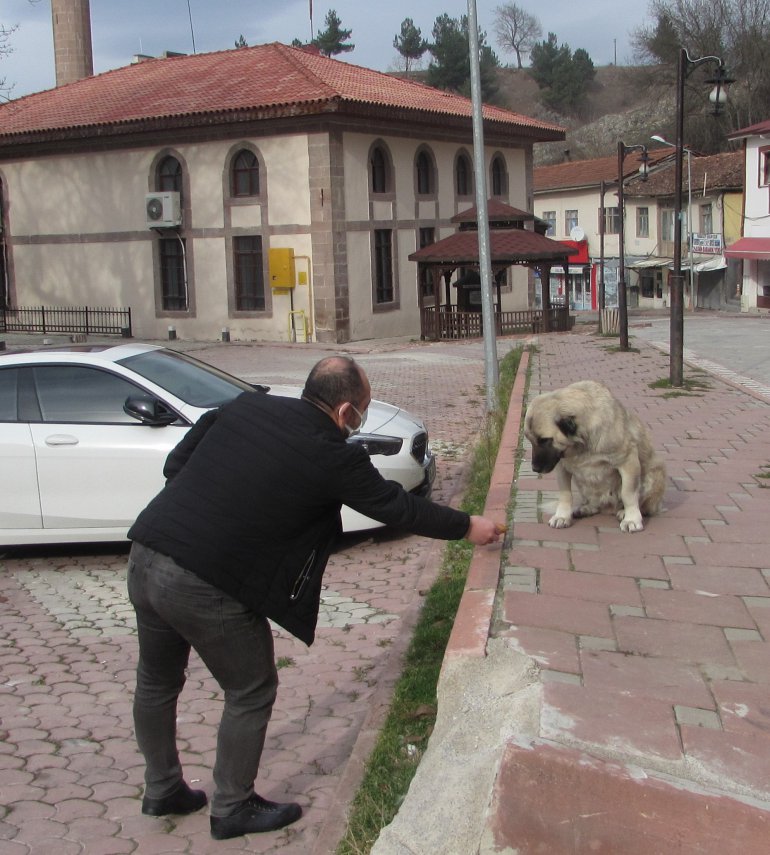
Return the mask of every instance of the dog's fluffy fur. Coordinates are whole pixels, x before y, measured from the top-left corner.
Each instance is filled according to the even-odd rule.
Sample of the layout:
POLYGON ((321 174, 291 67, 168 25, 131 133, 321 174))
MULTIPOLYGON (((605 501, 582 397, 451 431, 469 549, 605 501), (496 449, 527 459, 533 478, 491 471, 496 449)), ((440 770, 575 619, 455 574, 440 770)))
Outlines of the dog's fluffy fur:
POLYGON ((623 407, 606 386, 594 381, 580 381, 555 391, 540 394, 531 401, 525 415, 524 432, 532 447, 532 469, 539 474, 556 470, 559 493, 557 508, 549 523, 552 528, 564 528, 572 525, 572 520, 608 510, 616 512, 622 532, 635 532, 643 529, 643 516, 651 516, 660 510, 666 485, 665 466, 653 449, 648 431, 637 416, 623 407))

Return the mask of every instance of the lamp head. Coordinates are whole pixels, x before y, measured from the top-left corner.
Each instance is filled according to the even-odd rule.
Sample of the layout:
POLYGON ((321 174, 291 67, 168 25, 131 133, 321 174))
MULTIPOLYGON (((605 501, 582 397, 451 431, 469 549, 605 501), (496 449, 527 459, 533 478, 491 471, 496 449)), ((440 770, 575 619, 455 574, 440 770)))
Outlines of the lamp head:
POLYGON ((727 93, 726 88, 735 80, 729 77, 723 64, 720 62, 712 78, 707 79, 705 83, 713 85, 709 98, 713 105, 712 115, 717 116, 721 114, 723 107, 727 100, 727 93))

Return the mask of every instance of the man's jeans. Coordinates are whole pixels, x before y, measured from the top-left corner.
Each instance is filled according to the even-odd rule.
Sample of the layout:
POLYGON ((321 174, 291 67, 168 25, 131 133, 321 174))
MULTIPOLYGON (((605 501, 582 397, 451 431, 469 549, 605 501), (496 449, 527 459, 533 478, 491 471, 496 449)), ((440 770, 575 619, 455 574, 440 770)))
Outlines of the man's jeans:
POLYGON ((128 590, 137 618, 139 653, 134 710, 134 720, 137 743, 145 759, 146 797, 162 798, 170 794, 183 778, 176 743, 176 716, 177 700, 185 682, 190 648, 194 648, 224 691, 224 707, 218 733, 211 815, 227 816, 254 794, 254 785, 278 683, 272 634, 268 621, 163 555, 135 542, 129 555, 128 590))

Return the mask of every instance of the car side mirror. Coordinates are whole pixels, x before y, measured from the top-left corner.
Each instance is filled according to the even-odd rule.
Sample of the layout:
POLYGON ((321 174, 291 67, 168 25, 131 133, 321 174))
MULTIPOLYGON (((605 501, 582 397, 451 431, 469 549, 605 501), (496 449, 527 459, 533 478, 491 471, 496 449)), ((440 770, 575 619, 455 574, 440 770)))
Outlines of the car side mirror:
POLYGON ((153 427, 161 427, 170 425, 177 421, 179 417, 176 413, 172 411, 156 398, 150 397, 139 396, 128 398, 125 402, 123 408, 125 412, 145 425, 153 427))

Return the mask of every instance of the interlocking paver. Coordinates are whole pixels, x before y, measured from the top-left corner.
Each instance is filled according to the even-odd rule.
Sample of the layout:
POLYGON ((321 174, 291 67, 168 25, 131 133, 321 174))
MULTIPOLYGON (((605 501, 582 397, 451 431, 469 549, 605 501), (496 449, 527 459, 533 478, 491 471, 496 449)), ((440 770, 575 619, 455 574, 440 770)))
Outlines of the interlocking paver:
MULTIPOLYGON (((0 742, 0 803, 7 806, 7 815, 0 814, 0 851, 5 855, 45 855, 49 852, 132 853, 244 851, 309 855, 324 834, 331 852, 342 833, 350 787, 337 795, 360 733, 380 721, 413 621, 438 569, 442 549, 427 539, 383 530, 347 536, 329 564, 316 644, 310 649, 276 629, 275 638, 281 683, 257 787, 269 798, 296 798, 306 811, 301 823, 280 833, 221 842, 210 839, 206 811, 193 817, 157 819, 140 816, 143 764, 132 738, 131 702, 136 656, 134 617, 125 592, 126 548, 95 546, 13 550, 0 557, 4 603, 0 601, 0 713, 5 740, 0 742)), ((434 496, 448 502, 461 485, 461 473, 483 419, 483 343, 424 344, 400 340, 342 347, 178 344, 247 379, 301 385, 314 361, 336 349, 350 351, 366 368, 377 398, 394 401, 425 418, 439 462, 434 496)), ((209 791, 222 694, 194 655, 178 712, 179 747, 188 779, 209 791)), ((500 354, 520 342, 501 341, 500 354)))

